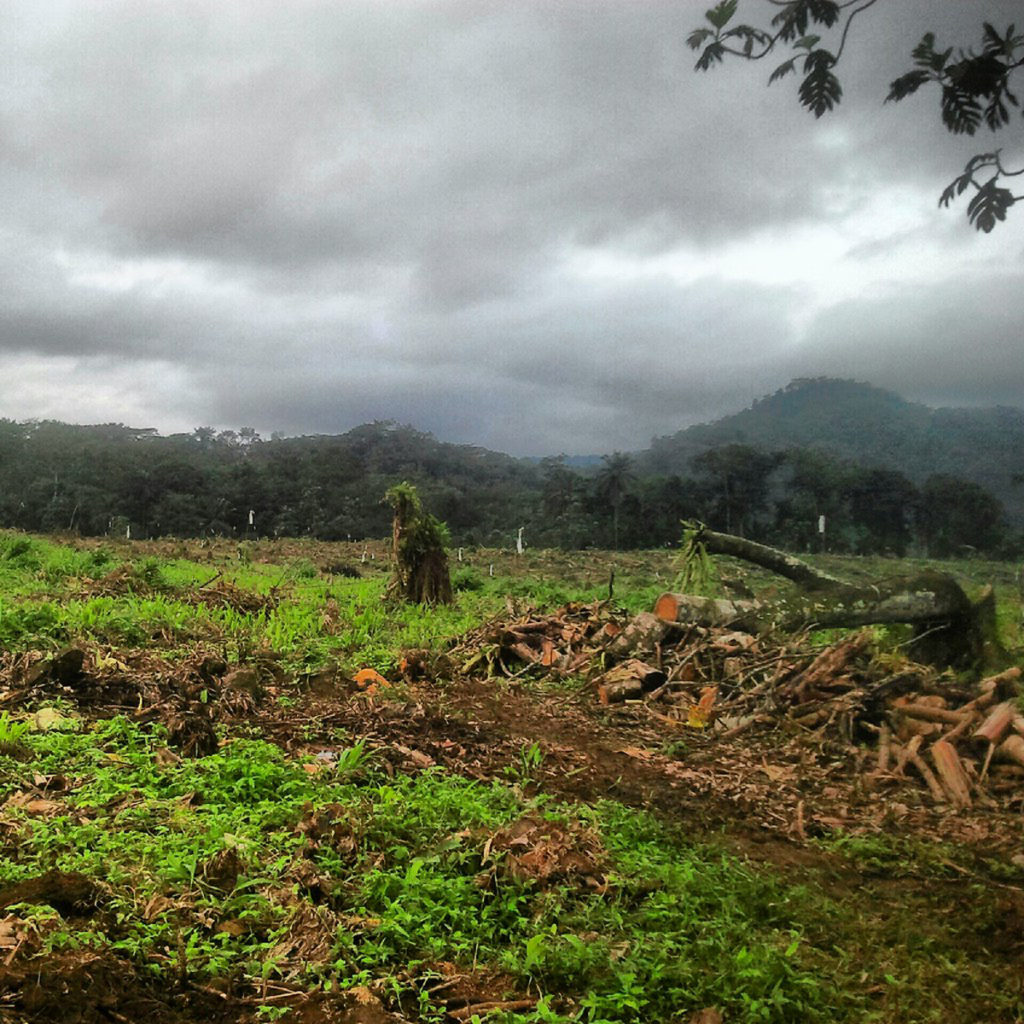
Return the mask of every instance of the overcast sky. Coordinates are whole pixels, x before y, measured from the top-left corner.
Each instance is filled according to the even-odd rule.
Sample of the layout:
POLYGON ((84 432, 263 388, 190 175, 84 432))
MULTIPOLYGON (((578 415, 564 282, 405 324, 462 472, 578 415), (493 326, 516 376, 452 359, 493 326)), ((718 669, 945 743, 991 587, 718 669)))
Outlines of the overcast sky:
MULTIPOLYGON (((686 40, 711 0, 458 0, 129 2, 0 0, 0 416, 155 426, 165 433, 208 425, 292 434, 337 433, 373 419, 395 419, 452 440, 525 455, 645 448, 651 437, 736 411, 799 375, 853 376, 932 404, 1024 404, 1024 208, 988 236, 968 226, 964 203, 939 210, 937 196, 973 153, 998 145, 1024 166, 1024 119, 994 137, 955 138, 941 129, 936 89, 883 107, 888 81, 910 67, 909 51, 929 28, 943 45, 975 43, 986 16, 1004 30, 1021 3, 884 0, 856 21, 840 70, 846 96, 839 110, 817 122, 796 103, 796 77, 765 87, 776 58, 696 74, 686 40)), ((764 23, 767 4, 746 0, 740 13, 764 23)))

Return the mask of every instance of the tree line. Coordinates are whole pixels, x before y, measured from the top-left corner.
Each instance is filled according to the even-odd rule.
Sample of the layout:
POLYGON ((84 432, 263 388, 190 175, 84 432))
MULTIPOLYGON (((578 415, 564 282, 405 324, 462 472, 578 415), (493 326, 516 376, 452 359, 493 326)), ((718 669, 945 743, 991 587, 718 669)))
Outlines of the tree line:
POLYGON ((692 458, 687 473, 649 474, 633 456, 617 452, 581 469, 564 456, 526 461, 472 446, 447 444, 408 427, 389 422, 367 424, 342 435, 263 439, 252 429, 218 432, 208 427, 170 437, 121 425, 77 426, 50 421, 21 423, 0 419, 0 526, 43 532, 75 532, 88 536, 310 536, 327 541, 389 536, 392 510, 381 500, 388 489, 404 479, 415 484, 426 508, 447 524, 455 545, 511 546, 521 526, 530 546, 642 548, 677 544, 683 520, 701 520, 713 528, 794 550, 953 556, 971 552, 1010 557, 1022 553, 1021 533, 1008 526, 1000 502, 980 485, 945 474, 932 474, 918 485, 894 469, 866 467, 805 448, 771 453, 746 444, 720 444, 692 458))

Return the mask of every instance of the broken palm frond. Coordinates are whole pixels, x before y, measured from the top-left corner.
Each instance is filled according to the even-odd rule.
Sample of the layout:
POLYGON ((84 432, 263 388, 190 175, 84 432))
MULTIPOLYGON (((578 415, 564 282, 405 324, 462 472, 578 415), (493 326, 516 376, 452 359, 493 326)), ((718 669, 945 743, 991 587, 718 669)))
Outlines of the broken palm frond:
POLYGON ((718 571, 703 539, 703 524, 695 521, 682 521, 683 533, 679 559, 680 571, 677 582, 680 588, 684 593, 701 596, 708 596, 717 590, 718 571))

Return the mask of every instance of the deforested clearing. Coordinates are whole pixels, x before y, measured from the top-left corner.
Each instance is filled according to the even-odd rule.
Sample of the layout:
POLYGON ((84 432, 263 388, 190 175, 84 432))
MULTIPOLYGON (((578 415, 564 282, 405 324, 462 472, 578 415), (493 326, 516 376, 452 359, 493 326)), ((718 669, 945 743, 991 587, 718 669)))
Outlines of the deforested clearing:
MULTIPOLYGON (((1019 966, 1024 936, 1022 708, 1018 694, 1022 613, 1012 565, 975 561, 942 565, 972 598, 992 582, 1005 667, 975 674, 910 661, 905 625, 759 634, 728 625, 669 622, 652 615, 658 596, 678 589, 677 552, 577 553, 468 549, 453 571, 454 602, 426 607, 383 601, 390 576, 388 546, 304 541, 85 543, 3 532, 0 550, 0 1018, 15 1021, 631 1021, 1017 1021, 1024 1012, 1019 966)), ((923 572, 925 564, 822 556, 817 569, 852 579, 923 572)), ((722 580, 757 596, 776 586, 760 569, 724 558, 722 580)))

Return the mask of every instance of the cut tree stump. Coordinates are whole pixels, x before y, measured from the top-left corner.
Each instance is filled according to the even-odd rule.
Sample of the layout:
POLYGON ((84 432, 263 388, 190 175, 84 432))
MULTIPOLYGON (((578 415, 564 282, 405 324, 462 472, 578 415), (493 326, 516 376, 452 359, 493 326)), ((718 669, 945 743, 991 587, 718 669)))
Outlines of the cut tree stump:
POLYGON ((384 499, 394 508, 392 543, 393 574, 386 591, 387 597, 412 603, 432 605, 453 603, 453 592, 445 544, 447 531, 442 523, 423 509, 415 487, 404 482, 390 489, 384 499))

